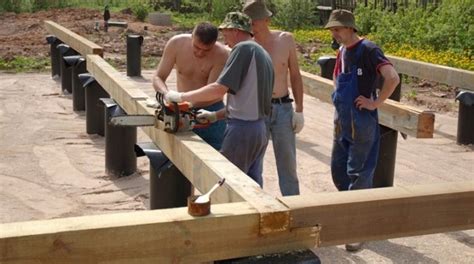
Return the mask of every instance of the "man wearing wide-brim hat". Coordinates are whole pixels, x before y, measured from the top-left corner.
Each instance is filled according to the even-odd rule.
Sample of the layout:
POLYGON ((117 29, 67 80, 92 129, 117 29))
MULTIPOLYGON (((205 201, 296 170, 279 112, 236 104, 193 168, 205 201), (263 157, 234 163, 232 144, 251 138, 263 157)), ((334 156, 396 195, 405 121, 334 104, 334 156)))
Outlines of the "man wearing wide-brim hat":
POLYGON ((268 53, 258 44, 252 40, 252 34, 249 17, 239 12, 229 12, 219 27, 225 42, 232 50, 221 73, 216 81, 197 90, 181 93, 170 91, 165 96, 165 100, 175 102, 188 101, 192 103, 204 102, 227 95, 226 108, 215 112, 201 111, 198 115, 198 119, 204 119, 214 122, 219 119, 227 118, 227 125, 224 135, 224 139, 220 151, 224 156, 261 186, 263 186, 262 172, 264 152, 268 141, 266 132, 265 119, 271 112, 271 98, 274 80, 274 73, 271 59, 268 53))
POLYGON ((303 106, 303 85, 296 54, 296 45, 292 33, 276 30, 270 30, 269 26, 272 13, 267 7, 264 0, 247 0, 242 11, 252 19, 252 29, 255 41, 263 46, 269 53, 272 58, 275 74, 275 81, 272 99, 272 114, 267 120, 267 127, 271 136, 276 161, 280 190, 283 196, 300 194, 299 185, 296 168, 296 134, 302 130, 304 125, 303 106), (291 83, 292 99, 289 92, 288 83, 291 83))
MULTIPOLYGON (((380 139, 377 110, 394 91, 399 82, 399 77, 393 66, 384 55, 381 49, 372 42, 362 38, 356 33, 360 30, 356 25, 354 15, 348 10, 339 9, 332 11, 325 28, 330 30, 333 37, 341 46, 337 57, 333 77, 335 85, 335 89, 332 95, 332 100, 336 109, 334 121, 335 127, 332 153, 331 158, 331 171, 334 184, 341 191, 371 188, 378 156, 380 139), (384 80, 378 95, 376 91, 379 78, 384 80)), ((361 248, 362 243, 346 244, 347 251, 355 251, 361 248)))

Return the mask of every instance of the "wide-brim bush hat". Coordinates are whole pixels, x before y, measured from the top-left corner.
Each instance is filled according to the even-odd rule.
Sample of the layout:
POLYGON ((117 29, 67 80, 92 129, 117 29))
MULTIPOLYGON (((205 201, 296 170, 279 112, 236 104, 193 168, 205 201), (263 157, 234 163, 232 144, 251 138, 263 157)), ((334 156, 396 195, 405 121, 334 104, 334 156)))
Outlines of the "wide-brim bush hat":
POLYGON ((347 10, 343 9, 336 9, 338 10, 333 10, 330 15, 328 22, 325 26, 325 30, 334 27, 348 27, 353 28, 356 32, 360 30, 359 29, 356 25, 355 20, 353 13, 347 10))
POLYGON ((242 31, 246 32, 252 35, 250 19, 248 16, 243 13, 239 12, 229 12, 225 17, 224 21, 220 24, 219 29, 238 29, 242 31))
POLYGON ((253 20, 258 20, 267 18, 272 16, 272 12, 269 10, 267 8, 264 0, 247 0, 242 11, 247 15, 253 20))

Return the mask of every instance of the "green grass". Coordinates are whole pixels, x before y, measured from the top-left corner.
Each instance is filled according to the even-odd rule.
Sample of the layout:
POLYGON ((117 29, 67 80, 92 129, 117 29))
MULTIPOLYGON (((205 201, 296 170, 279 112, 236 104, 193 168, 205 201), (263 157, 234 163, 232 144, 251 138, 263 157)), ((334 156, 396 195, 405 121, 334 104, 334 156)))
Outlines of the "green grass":
MULTIPOLYGON (((141 66, 142 70, 154 70, 156 69, 161 58, 152 56, 142 56, 141 61, 141 66)), ((120 56, 122 57, 108 58, 106 56, 105 60, 112 66, 116 69, 120 71, 126 71, 127 66, 126 61, 126 56, 120 56)))
POLYGON ((50 67, 50 58, 41 58, 29 57, 19 56, 14 58, 11 60, 6 60, 0 57, 0 70, 4 71, 20 73, 18 72, 39 72, 48 70, 50 67))
MULTIPOLYGON (((210 20, 207 14, 185 14, 176 12, 172 12, 172 20, 173 24, 185 29, 193 29, 196 24, 197 23, 206 21, 210 20)), ((210 21, 216 25, 220 22, 215 21, 210 21)))
POLYGON ((408 99, 409 100, 415 100, 417 97, 417 91, 413 89, 411 89, 411 90, 406 93, 405 93, 404 97, 408 99))

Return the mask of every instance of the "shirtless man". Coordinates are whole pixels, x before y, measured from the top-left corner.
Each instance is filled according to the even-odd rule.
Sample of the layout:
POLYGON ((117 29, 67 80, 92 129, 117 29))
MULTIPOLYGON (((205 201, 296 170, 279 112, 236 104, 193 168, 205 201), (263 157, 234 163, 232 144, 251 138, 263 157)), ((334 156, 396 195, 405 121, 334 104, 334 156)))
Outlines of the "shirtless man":
MULTIPOLYGON (((218 29, 208 22, 204 22, 197 25, 191 34, 180 34, 172 37, 167 43, 164 49, 163 55, 153 78, 153 86, 156 91, 165 94, 169 91, 165 82, 174 67, 175 67, 177 76, 177 92, 184 92, 191 91, 216 81, 228 57, 229 51, 223 44, 216 42, 218 34, 218 29)), ((194 129, 193 131, 209 144, 218 150, 221 148, 225 126, 225 121, 219 121, 214 123, 209 128, 194 129)), ((194 105, 194 107, 201 107, 209 111, 216 111, 224 107, 221 97, 207 102, 194 105)))
POLYGON ((294 39, 291 33, 269 29, 270 18, 272 13, 267 9, 264 0, 247 0, 243 10, 252 20, 252 29, 255 41, 265 48, 272 58, 275 75, 275 79, 272 97, 272 111, 271 115, 267 120, 267 126, 272 139, 277 168, 280 189, 283 196, 292 195, 299 195, 299 184, 296 169, 296 157, 295 134, 300 132, 304 126, 303 107, 303 86, 296 55, 296 47, 294 39), (292 103, 293 99, 289 98, 288 79, 288 71, 290 74, 290 81, 295 104, 294 111, 292 103))

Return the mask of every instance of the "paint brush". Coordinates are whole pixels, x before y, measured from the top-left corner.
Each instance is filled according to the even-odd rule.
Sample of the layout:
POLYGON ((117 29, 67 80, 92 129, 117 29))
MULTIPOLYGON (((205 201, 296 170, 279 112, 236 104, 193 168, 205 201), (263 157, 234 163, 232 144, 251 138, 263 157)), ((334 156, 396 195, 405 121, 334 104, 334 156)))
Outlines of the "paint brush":
POLYGON ((206 203, 210 201, 209 199, 211 194, 219 187, 225 182, 225 178, 223 178, 217 182, 208 192, 203 195, 200 196, 193 202, 198 203, 206 203))

